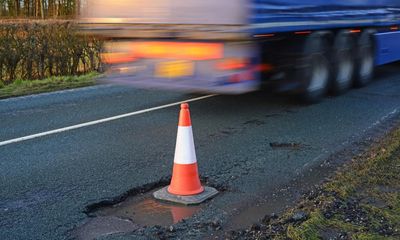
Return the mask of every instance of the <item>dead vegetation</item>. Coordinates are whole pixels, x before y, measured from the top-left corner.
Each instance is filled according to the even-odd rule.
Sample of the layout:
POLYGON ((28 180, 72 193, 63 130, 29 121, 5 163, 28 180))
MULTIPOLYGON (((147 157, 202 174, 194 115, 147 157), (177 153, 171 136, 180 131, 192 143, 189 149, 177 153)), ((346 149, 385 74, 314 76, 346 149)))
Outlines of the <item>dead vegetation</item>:
POLYGON ((91 37, 79 35, 75 24, 71 21, 28 21, 30 20, 10 21, 0 21, 0 80, 5 85, 9 84, 16 80, 42 79, 54 76, 78 75, 100 70, 101 64, 99 55, 102 47, 102 41, 91 37))

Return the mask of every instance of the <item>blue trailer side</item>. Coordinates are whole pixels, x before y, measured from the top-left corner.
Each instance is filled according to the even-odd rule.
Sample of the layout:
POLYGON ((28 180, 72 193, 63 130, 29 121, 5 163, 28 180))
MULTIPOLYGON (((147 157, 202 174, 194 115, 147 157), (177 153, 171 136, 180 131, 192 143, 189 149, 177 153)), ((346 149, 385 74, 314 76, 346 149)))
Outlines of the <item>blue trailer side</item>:
POLYGON ((261 62, 269 63, 276 67, 275 71, 264 74, 262 81, 269 86, 276 86, 279 91, 298 91, 311 101, 317 101, 329 91, 338 94, 345 92, 353 85, 364 86, 372 79, 374 66, 385 64, 400 60, 400 33, 399 29, 400 21, 400 2, 395 0, 255 0, 251 0, 250 8, 251 14, 249 18, 250 26, 250 33, 256 40, 262 50, 261 62), (274 81, 270 79, 279 79, 274 81))
MULTIPOLYGON (((253 0, 251 6, 251 15, 249 20, 251 23, 251 33, 254 35, 311 30, 316 30, 348 28, 396 26, 400 24, 400 5, 399 1, 393 0, 337 0, 333 1, 321 0, 253 0)), ((397 27, 393 27, 392 31, 377 32, 375 35, 376 39, 376 56, 375 61, 376 65, 383 65, 400 59, 400 34, 397 27)))
POLYGON ((304 0, 300 1, 296 0, 252 0, 251 7, 251 13, 249 21, 252 25, 252 34, 261 34, 277 32, 285 32, 305 30, 316 30, 340 28, 368 26, 387 26, 399 24, 400 18, 400 2, 395 0, 304 0))
POLYGON ((389 63, 400 60, 400 31, 398 31, 398 28, 394 28, 397 30, 394 32, 389 32, 377 33, 375 34, 376 42, 376 53, 375 64, 377 65, 381 65, 389 63))

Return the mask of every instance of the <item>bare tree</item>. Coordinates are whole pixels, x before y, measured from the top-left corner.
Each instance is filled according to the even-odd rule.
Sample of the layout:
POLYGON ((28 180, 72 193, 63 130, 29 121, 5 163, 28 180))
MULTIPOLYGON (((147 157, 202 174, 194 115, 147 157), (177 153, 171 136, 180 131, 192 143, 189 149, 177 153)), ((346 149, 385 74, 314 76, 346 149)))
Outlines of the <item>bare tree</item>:
POLYGON ((80 5, 80 0, 0 0, 0 17, 13 18, 21 17, 34 18, 69 18, 73 17, 79 13, 80 5))

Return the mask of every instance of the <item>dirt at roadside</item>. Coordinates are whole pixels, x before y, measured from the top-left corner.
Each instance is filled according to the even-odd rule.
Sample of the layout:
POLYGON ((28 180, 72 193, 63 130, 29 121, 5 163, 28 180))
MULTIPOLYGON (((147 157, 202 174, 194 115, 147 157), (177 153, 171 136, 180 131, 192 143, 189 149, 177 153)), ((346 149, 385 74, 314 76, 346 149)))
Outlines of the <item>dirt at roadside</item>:
POLYGON ((351 162, 338 171, 335 175, 317 189, 305 195, 297 206, 287 211, 281 216, 266 216, 261 222, 241 231, 232 231, 225 234, 225 239, 351 239, 400 239, 400 126, 377 144, 372 146, 370 150, 363 154, 353 158, 351 162))

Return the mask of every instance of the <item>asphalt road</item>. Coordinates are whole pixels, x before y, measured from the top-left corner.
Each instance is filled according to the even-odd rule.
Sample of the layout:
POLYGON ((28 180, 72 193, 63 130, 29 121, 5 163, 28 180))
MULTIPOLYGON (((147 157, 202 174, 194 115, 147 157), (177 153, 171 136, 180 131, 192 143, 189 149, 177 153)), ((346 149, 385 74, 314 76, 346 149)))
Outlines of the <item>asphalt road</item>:
MULTIPOLYGON (((197 97, 176 93, 139 90, 118 86, 107 85, 69 91, 18 98, 0 101, 0 239, 70 239, 72 230, 88 219, 84 211, 88 205, 119 196, 131 189, 169 177, 171 173, 179 107, 178 102, 197 97), (133 112, 132 116, 74 129, 65 129, 59 132, 26 140, 22 137, 133 112), (144 112, 136 112, 172 103, 177 105, 144 112)), ((376 81, 366 88, 354 90, 341 97, 327 99, 322 103, 314 105, 303 105, 284 97, 265 96, 265 93, 254 93, 241 96, 215 96, 191 102, 191 110, 197 154, 201 174, 213 185, 227 190, 205 205, 198 219, 209 220, 216 218, 226 221, 240 209, 241 203, 256 202, 277 186, 284 185, 311 167, 320 164, 326 157, 363 137, 366 131, 378 127, 388 119, 397 117, 400 112, 400 74, 396 72, 399 66, 388 66, 380 70, 376 81), (296 148, 273 148, 270 143, 293 143, 296 148)))

